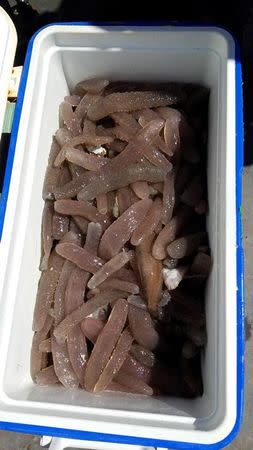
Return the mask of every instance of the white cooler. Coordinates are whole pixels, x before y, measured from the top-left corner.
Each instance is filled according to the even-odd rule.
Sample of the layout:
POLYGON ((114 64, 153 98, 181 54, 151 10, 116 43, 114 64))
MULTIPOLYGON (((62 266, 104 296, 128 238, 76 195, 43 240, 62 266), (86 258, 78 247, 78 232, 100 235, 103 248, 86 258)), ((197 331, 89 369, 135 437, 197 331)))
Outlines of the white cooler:
POLYGON ((77 448, 110 449, 127 450, 135 444, 138 448, 217 449, 228 444, 238 432, 242 416, 243 400, 243 307, 243 255, 241 237, 241 179, 243 159, 242 100, 241 65, 236 45, 232 37, 224 30, 210 27, 154 25, 101 25, 78 23, 50 25, 42 29, 32 38, 27 51, 16 109, 0 208, 0 223, 2 234, 0 249, 0 428, 8 430, 59 437, 52 440, 50 448, 60 450, 75 444, 77 448), (39 276, 40 232, 43 203, 41 193, 51 139, 58 125, 58 107, 63 97, 69 93, 78 81, 91 76, 105 77, 111 80, 173 81, 200 83, 210 88, 208 152, 208 181, 209 213, 207 221, 213 260, 213 269, 207 286, 206 307, 208 341, 202 360, 204 395, 194 400, 161 396, 150 397, 132 396, 117 393, 91 394, 81 390, 71 391, 61 387, 40 387, 33 384, 28 370, 32 337, 32 318, 39 276))

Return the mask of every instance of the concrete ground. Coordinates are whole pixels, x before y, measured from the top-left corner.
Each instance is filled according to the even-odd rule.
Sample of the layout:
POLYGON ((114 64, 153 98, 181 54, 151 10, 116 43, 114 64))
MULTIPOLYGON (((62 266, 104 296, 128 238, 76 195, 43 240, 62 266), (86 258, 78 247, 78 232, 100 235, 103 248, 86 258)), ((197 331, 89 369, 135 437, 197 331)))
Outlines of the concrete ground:
MULTIPOLYGON (((252 425, 253 409, 253 334, 252 326, 253 322, 253 230, 253 165, 244 168, 243 187, 243 218, 244 234, 245 264, 245 288, 246 310, 246 390, 244 423, 239 435, 233 443, 226 448, 230 450, 253 450, 253 429, 252 425)), ((0 431, 0 450, 37 450, 41 449, 38 437, 0 431)))

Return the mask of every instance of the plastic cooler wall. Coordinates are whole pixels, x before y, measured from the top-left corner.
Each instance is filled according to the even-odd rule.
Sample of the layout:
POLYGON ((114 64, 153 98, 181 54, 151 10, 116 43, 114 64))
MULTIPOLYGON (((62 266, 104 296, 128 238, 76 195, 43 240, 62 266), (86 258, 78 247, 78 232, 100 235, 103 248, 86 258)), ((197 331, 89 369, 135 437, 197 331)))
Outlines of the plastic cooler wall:
POLYGON ((0 332, 2 362, 0 373, 0 406, 7 417, 14 412, 17 422, 79 430, 98 431, 96 422, 100 422, 100 432, 136 436, 144 438, 212 444, 224 438, 233 428, 236 418, 236 322, 236 227, 235 192, 235 78, 234 44, 230 36, 220 30, 188 29, 181 28, 150 32, 119 29, 112 32, 105 27, 70 27, 57 26, 44 29, 35 39, 21 118, 19 126, 12 182, 3 235, 7 262, 2 274, 2 301, 4 325, 0 332), (43 205, 41 196, 43 180, 52 136, 58 125, 58 105, 79 80, 93 75, 116 80, 179 81, 200 83, 211 88, 209 109, 208 166, 208 188, 210 209, 208 219, 208 228, 213 259, 213 269, 208 283, 206 303, 208 342, 203 358, 204 396, 195 400, 174 399, 167 397, 146 398, 106 394, 94 396, 83 391, 71 392, 59 387, 43 388, 33 385, 29 373, 29 354, 32 337, 31 324, 39 274, 41 216, 43 205), (8 279, 3 277, 8 271, 8 279))

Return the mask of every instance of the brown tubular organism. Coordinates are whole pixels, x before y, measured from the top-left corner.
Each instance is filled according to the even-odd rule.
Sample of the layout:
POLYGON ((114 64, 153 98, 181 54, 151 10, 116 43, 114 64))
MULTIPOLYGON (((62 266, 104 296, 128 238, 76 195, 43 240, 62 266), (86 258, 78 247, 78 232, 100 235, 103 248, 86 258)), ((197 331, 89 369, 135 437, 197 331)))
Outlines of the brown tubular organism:
POLYGON ((78 82, 73 93, 64 98, 59 107, 59 128, 53 137, 46 170, 42 194, 43 200, 41 273, 34 310, 33 328, 34 334, 31 353, 31 376, 34 382, 42 386, 60 384, 69 389, 79 388, 98 393, 105 391, 146 395, 159 394, 193 397, 203 394, 199 354, 207 341, 204 297, 206 281, 211 270, 213 257, 209 248, 204 216, 208 213, 205 153, 202 136, 206 131, 208 90, 198 99, 198 93, 203 91, 203 87, 171 83, 164 84, 113 82, 98 77, 78 82))

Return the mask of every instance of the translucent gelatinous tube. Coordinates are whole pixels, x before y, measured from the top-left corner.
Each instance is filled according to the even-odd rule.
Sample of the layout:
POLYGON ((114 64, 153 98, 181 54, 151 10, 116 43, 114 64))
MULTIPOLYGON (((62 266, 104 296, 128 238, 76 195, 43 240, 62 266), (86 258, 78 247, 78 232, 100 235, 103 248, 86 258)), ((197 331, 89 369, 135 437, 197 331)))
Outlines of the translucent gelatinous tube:
POLYGON ((204 108, 196 109, 197 102, 188 124, 188 103, 198 90, 194 85, 113 82, 108 86, 108 80, 90 79, 77 84, 73 95, 66 96, 59 109, 59 128, 53 137, 43 189, 43 197, 46 201, 43 218, 42 239, 43 273, 38 287, 33 326, 35 331, 31 355, 31 373, 33 380, 41 386, 60 383, 69 388, 80 387, 91 392, 114 391, 148 395, 176 395, 190 397, 199 395, 203 392, 199 360, 201 347, 206 344, 204 293, 211 262, 204 217, 207 211, 205 169, 205 151, 206 117, 204 108), (179 110, 168 106, 177 103, 179 110))
POLYGON ((125 148, 127 144, 127 143, 122 141, 118 139, 115 139, 114 141, 108 144, 107 145, 108 149, 109 149, 118 153, 121 153, 125 148))
POLYGON ((89 222, 87 229, 87 233, 85 243, 85 248, 88 252, 92 254, 97 255, 98 248, 100 240, 102 233, 102 227, 100 223, 89 222))
POLYGON ((166 248, 169 243, 174 241, 176 237, 181 231, 183 227, 187 224, 192 215, 192 210, 189 208, 181 208, 176 215, 171 219, 169 223, 165 225, 165 226, 158 235, 154 243, 152 253, 154 258, 162 260, 167 257, 167 253, 166 248))
POLYGON ((148 305, 149 311, 155 312, 160 298, 162 286, 162 263, 158 260, 153 257, 152 252, 152 247, 154 239, 154 234, 150 234, 137 246, 136 251, 136 258, 141 281, 143 291, 145 295, 148 305))
POLYGON ((72 243, 78 245, 82 244, 81 243, 81 235, 79 231, 77 230, 73 231, 75 230, 72 229, 65 234, 60 241, 60 243, 72 243))
POLYGON ((64 99, 64 101, 68 103, 72 106, 75 107, 80 103, 81 97, 79 95, 75 95, 75 94, 73 95, 65 96, 64 99))
POLYGON ((92 120, 98 120, 111 114, 115 112, 131 111, 140 109, 145 108, 149 108, 173 104, 178 101, 178 97, 172 94, 160 92, 144 91, 136 92, 113 93, 103 98, 101 97, 97 103, 90 107, 88 113, 88 117, 92 120))
POLYGON ((142 114, 142 110, 133 110, 135 111, 131 111, 133 112, 131 113, 134 118, 139 121, 139 119, 142 114))
POLYGON ((126 127, 132 131, 132 135, 133 134, 137 133, 140 129, 140 126, 134 117, 130 114, 126 112, 117 112, 112 114, 111 115, 111 116, 116 123, 121 126, 126 127))
POLYGON ((138 181, 136 182, 131 184, 131 187, 138 198, 139 197, 140 199, 144 199, 149 197, 149 190, 148 183, 145 181, 138 181))
POLYGON ((52 202, 48 201, 46 201, 44 205, 43 213, 42 218, 42 241, 43 255, 40 266, 40 270, 46 270, 48 267, 48 262, 52 247, 53 243, 53 231, 52 227, 53 213, 53 206, 52 202))
POLYGON ((116 206, 117 211, 118 213, 118 205, 115 204, 117 203, 116 198, 116 192, 114 191, 110 191, 110 192, 106 194, 107 198, 107 212, 110 217, 115 217, 114 214, 114 207, 116 206))
POLYGON ((141 114, 138 120, 139 124, 143 127, 149 122, 153 120, 159 119, 159 115, 155 110, 149 109, 145 109, 141 111, 141 114))
POLYGON ((159 182, 157 183, 153 183, 151 184, 152 190, 158 191, 155 193, 159 192, 157 193, 163 193, 163 182, 159 182))
MULTIPOLYGON (((87 363, 88 357, 88 351, 87 346, 86 339, 83 333, 79 324, 70 330, 67 341, 67 347, 70 360, 71 364, 78 379, 81 385, 83 385, 85 368, 87 363)), ((87 276, 88 274, 83 273, 83 281, 80 273, 76 272, 74 281, 73 276, 69 281, 65 302, 66 310, 67 314, 72 312, 75 308, 83 304, 83 298, 88 277, 87 276), (76 290, 73 289, 77 286, 76 290)), ((81 271, 80 268, 76 270, 81 271)))
POLYGON ((64 165, 60 167, 59 178, 58 182, 58 186, 61 187, 61 186, 66 184, 67 183, 71 180, 71 174, 68 166, 66 166, 64 165))
MULTIPOLYGON (((91 198, 96 197, 99 193, 114 190, 111 186, 112 183, 116 185, 115 189, 122 187, 132 182, 145 180, 146 181, 152 181, 152 178, 161 178, 153 182, 162 181, 165 175, 154 168, 145 169, 148 165, 144 165, 140 167, 129 167, 127 166, 140 160, 143 155, 143 152, 150 143, 158 134, 164 123, 158 119, 158 121, 152 121, 138 133, 131 143, 117 156, 110 161, 106 166, 96 173, 96 176, 86 175, 82 176, 77 179, 73 180, 65 185, 58 188, 55 188, 53 192, 56 199, 65 198, 70 198, 75 196, 86 186, 92 182, 96 183, 91 188, 96 191, 91 198), (122 167, 128 167, 128 168, 127 173, 123 178, 123 184, 120 180, 121 177, 117 175, 118 171, 122 171, 122 167), (102 185, 101 187, 97 186, 97 179, 101 176, 102 185), (112 178, 114 173, 114 179, 112 178)), ((169 161, 165 168, 169 171, 169 161)), ((89 193, 84 191, 81 197, 89 193)), ((73 140, 71 144, 73 145, 73 140)))
POLYGON ((55 139, 57 143, 58 143, 60 147, 62 147, 72 139, 73 137, 72 133, 66 128, 62 127, 61 127, 56 131, 55 135, 55 139))
POLYGON ((56 190, 62 186, 60 185, 67 183, 69 180, 69 175, 68 168, 64 167, 57 167, 48 166, 46 170, 46 172, 43 187, 42 196, 44 200, 54 200, 54 190, 56 190))
MULTIPOLYGON (((98 173, 98 177, 90 182, 87 186, 80 190, 77 196, 78 200, 91 200, 98 196, 99 194, 104 193, 121 188, 137 181, 141 181, 156 182, 163 181, 165 176, 165 172, 157 167, 148 164, 140 163, 138 164, 130 165, 121 169, 120 171, 115 171, 115 169, 111 172, 108 168, 108 171, 102 175, 98 173)), ((109 164, 106 164, 106 170, 109 166, 109 164)))
POLYGON ((128 142, 134 137, 134 133, 135 133, 133 130, 123 126, 116 126, 111 129, 113 133, 113 136, 118 139, 124 141, 128 142))
POLYGON ((87 317, 81 322, 80 326, 83 333, 93 344, 95 343, 105 324, 101 319, 91 317, 87 317))
POLYGON ((82 98, 78 105, 77 106, 74 113, 79 119, 83 119, 86 116, 87 112, 91 105, 97 102, 100 96, 100 95, 88 93, 86 93, 82 98))
POLYGON ((81 231, 78 226, 73 219, 72 217, 69 222, 69 230, 75 234, 80 236, 80 243, 82 240, 82 236, 83 238, 81 231))
POLYGON ((131 348, 131 353, 136 360, 148 367, 153 367, 155 363, 155 355, 149 350, 137 344, 133 344, 131 348))
POLYGON ((172 165, 169 160, 165 159, 167 158, 155 147, 153 146, 149 146, 143 149, 143 154, 147 160, 155 166, 163 170, 167 173, 167 172, 171 171, 172 167, 172 165))
POLYGON ((61 148, 59 144, 56 140, 55 137, 53 137, 51 146, 48 159, 48 166, 53 166, 54 161, 58 154, 61 148))
POLYGON ((83 123, 83 135, 87 135, 85 134, 92 135, 96 135, 96 125, 95 123, 91 121, 86 118, 83 123))
POLYGON ((148 199, 138 201, 129 208, 114 222, 107 229, 102 236, 99 248, 99 255, 105 259, 109 259, 114 256, 122 249, 124 245, 130 238, 132 233, 137 227, 140 223, 150 207, 152 203, 152 200, 148 199))
POLYGON ((102 145, 109 143, 113 141, 113 138, 109 136, 99 136, 95 134, 89 134, 79 134, 79 135, 72 138, 63 146, 62 151, 66 151, 65 150, 70 147, 75 147, 79 145, 89 145, 97 147, 99 147, 102 145))
POLYGON ((76 266, 72 271, 68 278, 65 294, 65 303, 64 301, 65 309, 65 316, 71 313, 80 306, 84 303, 85 295, 87 284, 89 278, 89 274, 76 266))
POLYGON ((94 392, 98 392, 106 389, 114 377, 120 369, 126 358, 131 347, 133 340, 132 336, 126 328, 122 333, 109 360, 106 365, 96 384, 94 388, 94 392))
POLYGON ((102 193, 97 196, 96 201, 98 212, 102 214, 106 214, 108 211, 108 207, 107 194, 102 193))
POLYGON ((122 370, 126 373, 130 374, 136 378, 143 380, 145 383, 149 383, 151 378, 152 373, 151 372, 151 367, 149 367, 138 361, 130 354, 129 354, 124 362, 122 366, 122 370))
POLYGON ((129 373, 127 373, 122 370, 120 370, 115 377, 115 381, 116 381, 120 384, 130 388, 131 390, 136 392, 137 393, 145 395, 153 395, 153 389, 149 386, 143 381, 139 378, 137 378, 133 376, 129 373))
POLYGON ((122 187, 124 188, 120 188, 117 192, 117 196, 116 196, 119 212, 120 215, 122 215, 131 205, 139 200, 139 199, 129 187, 122 187))
POLYGON ((87 154, 84 150, 80 150, 74 147, 69 146, 60 151, 55 160, 53 164, 57 167, 59 166, 66 160, 85 169, 93 171, 97 171, 107 163, 107 160, 103 157, 88 153, 87 154))
POLYGON ((51 340, 52 339, 48 338, 44 340, 39 344, 39 351, 42 352, 50 353, 51 351, 51 340))
POLYGON ((132 270, 124 267, 118 270, 118 271, 114 273, 114 277, 116 277, 120 279, 121 280, 127 281, 132 283, 136 283, 137 281, 136 276, 132 270))
POLYGON ((70 171, 72 179, 78 178, 86 173, 86 170, 80 166, 77 165, 70 162, 68 162, 69 171, 70 171))
POLYGON ((147 304, 140 295, 132 294, 127 297, 127 301, 132 305, 137 307, 141 309, 147 310, 147 304))
POLYGON ((162 107, 157 109, 157 111, 162 118, 166 120, 165 124, 164 133, 165 141, 167 140, 168 145, 170 145, 174 153, 182 143, 185 147, 192 144, 194 140, 194 135, 192 130, 187 121, 185 116, 179 111, 172 108, 166 107, 162 107))
POLYGON ((37 373, 35 378, 38 385, 44 386, 48 386, 53 385, 59 382, 54 369, 54 367, 53 365, 43 369, 39 372, 37 373))
POLYGON ((99 308, 108 305, 112 301, 116 300, 123 297, 123 298, 128 296, 128 294, 122 291, 118 291, 114 290, 110 291, 108 290, 96 295, 71 313, 55 328, 54 333, 55 337, 57 338, 58 342, 64 342, 64 341, 73 327, 80 323, 83 319, 91 314, 99 308))
POLYGON ((81 128, 80 121, 77 116, 73 112, 73 110, 71 106, 68 102, 62 102, 59 108, 60 109, 60 113, 67 128, 72 134, 74 136, 80 135, 81 133, 81 128))
POLYGON ((88 300, 92 298, 95 295, 99 294, 102 291, 98 288, 94 288, 96 289, 89 290, 86 295, 86 299, 88 300))
POLYGON ((90 273, 94 273, 100 269, 103 265, 104 261, 100 258, 88 252, 85 248, 81 248, 81 247, 75 244, 69 243, 61 243, 56 245, 56 252, 62 257, 67 259, 75 264, 82 269, 90 273))
POLYGON ((54 367, 55 372, 57 377, 62 384, 67 388, 77 388, 79 384, 79 381, 72 367, 67 350, 67 346, 65 342, 61 344, 58 343, 54 336, 51 337, 52 352, 54 367))
POLYGON ((74 266, 71 262, 66 260, 63 265, 62 270, 60 274, 55 292, 54 299, 54 315, 55 325, 57 325, 64 319, 65 313, 65 292, 67 287, 68 281, 69 278, 74 268, 74 266))
POLYGON ((109 81, 105 79, 94 78, 90 78, 82 81, 77 84, 75 88, 77 92, 88 92, 92 94, 96 94, 101 92, 102 91, 109 85, 109 81))
POLYGON ((163 196, 162 220, 162 224, 167 224, 170 220, 172 217, 175 204, 175 175, 174 171, 170 171, 172 172, 167 173, 164 181, 163 196))
POLYGON ((45 200, 53 200, 54 198, 54 194, 53 192, 55 188, 59 185, 60 169, 55 167, 49 166, 48 166, 46 170, 44 181, 42 194, 42 198, 45 200))
POLYGON ((116 255, 103 265, 102 268, 97 271, 88 282, 88 286, 90 289, 94 289, 98 286, 104 281, 111 276, 116 272, 122 267, 129 262, 132 256, 131 252, 127 252, 123 251, 122 252, 116 255))
POLYGON ((119 279, 110 277, 102 283, 99 286, 100 291, 108 289, 113 289, 122 290, 126 292, 128 292, 132 294, 138 294, 139 292, 139 287, 137 284, 119 279))
POLYGON ((164 290, 161 294, 160 300, 157 306, 157 317, 162 319, 166 318, 166 315, 167 311, 164 311, 164 307, 168 305, 170 305, 169 304, 171 300, 171 295, 169 291, 168 290, 164 290))
POLYGON ((138 343, 147 349, 152 350, 156 348, 158 344, 159 340, 159 336, 156 330, 155 330, 153 322, 150 315, 147 311, 143 310, 132 305, 129 305, 129 310, 128 315, 129 325, 133 336, 138 343))
POLYGON ((169 256, 176 259, 180 259, 190 255, 191 254, 195 251, 198 247, 206 238, 206 232, 198 232, 200 233, 196 233, 185 236, 177 239, 168 245, 167 250, 169 256))
POLYGON ((164 128, 164 139, 167 145, 170 149, 170 153, 173 154, 180 149, 180 125, 182 118, 180 112, 174 109, 170 108, 168 108, 169 112, 169 117, 167 117, 164 128))
POLYGON ((98 212, 97 208, 92 205, 86 201, 79 201, 68 199, 64 199, 55 201, 54 206, 55 210, 59 213, 74 216, 79 216, 89 220, 89 221, 96 222, 100 223, 102 227, 106 226, 108 222, 108 217, 98 212))
POLYGON ((144 154, 145 150, 149 155, 152 142, 155 140, 164 124, 163 120, 155 120, 148 123, 145 127, 135 134, 133 138, 121 153, 111 160, 109 165, 103 169, 103 172, 107 172, 107 170, 112 172, 116 170, 116 169, 120 170, 128 165, 141 161, 144 154))
POLYGON ((44 358, 43 353, 39 348, 41 343, 46 339, 49 332, 51 328, 53 323, 53 319, 52 317, 48 315, 45 320, 43 326, 40 331, 34 333, 30 357, 30 372, 31 376, 34 381, 36 376, 39 371, 45 367, 44 362, 44 358))
POLYGON ((77 325, 69 332, 67 342, 67 348, 70 361, 73 369, 79 381, 80 385, 83 385, 84 379, 84 375, 86 366, 88 359, 88 351, 87 346, 86 339, 81 329, 80 325, 77 325))
POLYGON ((131 238, 131 244, 136 246, 140 244, 143 240, 153 233, 153 232, 156 228, 161 218, 162 207, 162 203, 160 198, 158 196, 153 202, 146 216, 140 224, 134 231, 131 238))
MULTIPOLYGON (((85 174, 86 174, 86 169, 78 165, 68 161, 67 161, 64 163, 68 166, 70 174, 71 174, 71 179, 73 180, 82 176, 85 174)), ((65 150, 63 150, 62 153, 65 154, 65 150)))
POLYGON ((54 212, 52 220, 52 235, 54 239, 59 240, 68 232, 69 224, 69 217, 68 217, 65 215, 59 214, 55 212, 54 212))
POLYGON ((128 310, 128 305, 126 301, 122 299, 119 299, 114 306, 107 322, 97 339, 88 362, 85 373, 85 388, 89 391, 93 391, 96 384, 111 355, 126 322, 128 310))
POLYGON ((55 199, 66 199, 74 197, 81 191, 83 187, 87 185, 89 181, 89 177, 87 176, 87 172, 79 177, 77 177, 74 179, 68 182, 64 185, 62 186, 58 186, 53 189, 53 192, 55 199))
POLYGON ((54 295, 60 274, 61 268, 64 262, 64 260, 53 253, 49 259, 48 265, 48 269, 42 273, 39 283, 38 288, 36 299, 33 321, 33 331, 40 331, 43 327, 52 304, 54 299, 54 295))
MULTIPOLYGON (((144 109, 141 113, 141 114, 138 120, 140 125, 143 127, 147 125, 150 121, 159 119, 159 115, 155 110, 149 109, 144 109)), ((162 136, 157 136, 156 140, 155 141, 155 145, 162 151, 166 154, 170 154, 169 148, 165 142, 161 137, 162 136)))
POLYGON ((80 231, 85 235, 87 233, 88 225, 89 221, 84 218, 79 216, 73 216, 73 220, 77 226, 80 231))

